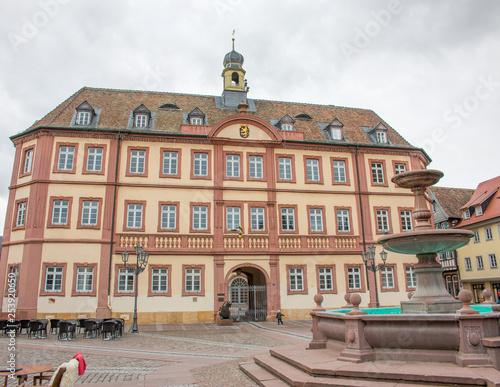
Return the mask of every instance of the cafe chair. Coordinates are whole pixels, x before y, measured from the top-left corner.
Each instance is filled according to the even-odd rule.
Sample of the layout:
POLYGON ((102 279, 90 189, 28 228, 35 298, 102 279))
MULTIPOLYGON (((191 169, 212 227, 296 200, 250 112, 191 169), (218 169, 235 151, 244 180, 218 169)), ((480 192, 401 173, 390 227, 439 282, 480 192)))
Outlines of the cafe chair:
POLYGON ((21 335, 24 328, 25 332, 24 334, 27 334, 29 329, 29 324, 30 320, 28 319, 21 319, 20 322, 19 332, 21 335))

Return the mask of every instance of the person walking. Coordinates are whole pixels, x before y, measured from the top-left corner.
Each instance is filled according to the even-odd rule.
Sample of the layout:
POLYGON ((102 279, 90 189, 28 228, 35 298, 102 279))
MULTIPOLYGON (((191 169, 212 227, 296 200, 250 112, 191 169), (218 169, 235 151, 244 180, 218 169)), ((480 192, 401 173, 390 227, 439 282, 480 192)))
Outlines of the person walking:
POLYGON ((279 309, 277 312, 277 313, 276 317, 278 321, 278 325, 280 325, 280 322, 282 326, 283 324, 282 317, 284 317, 284 314, 281 313, 279 309))

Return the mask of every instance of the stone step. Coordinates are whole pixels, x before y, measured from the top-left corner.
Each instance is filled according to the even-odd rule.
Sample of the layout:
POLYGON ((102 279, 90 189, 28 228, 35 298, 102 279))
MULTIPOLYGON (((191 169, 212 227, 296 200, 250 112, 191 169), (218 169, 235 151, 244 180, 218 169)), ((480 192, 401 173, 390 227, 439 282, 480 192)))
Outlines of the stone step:
POLYGON ((260 386, 271 387, 283 387, 288 385, 282 381, 268 371, 257 364, 253 360, 239 364, 239 369, 260 386))

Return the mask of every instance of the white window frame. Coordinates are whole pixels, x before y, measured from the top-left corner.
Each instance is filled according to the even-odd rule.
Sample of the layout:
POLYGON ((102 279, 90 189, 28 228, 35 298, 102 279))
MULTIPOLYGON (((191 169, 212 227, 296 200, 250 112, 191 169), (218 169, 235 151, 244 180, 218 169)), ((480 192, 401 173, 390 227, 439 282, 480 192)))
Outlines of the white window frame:
POLYGON ((129 203, 127 206, 127 228, 132 229, 142 229, 143 221, 143 204, 137 203, 129 203))
POLYGON ((384 184, 385 180, 384 181, 383 164, 379 162, 372 162, 371 165, 372 176, 372 180, 374 184, 384 184))
POLYGON ((351 290, 360 290, 361 288, 361 271, 359 267, 348 267, 347 269, 348 283, 348 289, 351 290))
POLYGON ((407 172, 406 171, 406 165, 404 164, 398 163, 396 164, 395 165, 395 173, 396 175, 407 172))
POLYGON ((346 174, 345 161, 341 160, 333 160, 333 166, 334 182, 337 183, 344 183, 347 181, 346 176, 346 174))
POLYGON ((385 132, 383 131, 377 131, 376 134, 377 142, 380 143, 387 143, 387 136, 385 132))
POLYGON ((483 215, 482 206, 480 205, 474 207, 475 211, 476 217, 479 217, 483 215))
POLYGON ((249 156, 249 177, 253 179, 262 179, 263 177, 263 157, 261 156, 249 156))
POLYGON ((67 225, 68 220, 69 206, 69 201, 67 200, 54 200, 53 205, 52 220, 52 224, 55 225, 67 225))
POLYGON ((201 269, 199 268, 185 268, 185 292, 192 293, 199 293, 201 290, 202 281, 201 274, 201 269))
POLYGON ((75 147, 73 146, 60 146, 59 150, 58 161, 58 170, 67 171, 72 171, 73 169, 74 157, 75 151, 75 147))
POLYGON ((289 281, 290 291, 294 292, 299 291, 303 291, 304 289, 304 270, 301 268, 289 268, 289 281))
POLYGON ((17 206, 16 221, 16 227, 22 227, 25 225, 25 221, 27 204, 24 200, 23 202, 19 202, 17 206))
POLYGON ((161 228, 165 230, 175 230, 177 227, 177 207, 176 205, 166 204, 162 204, 161 207, 161 228))
POLYGON ((265 209, 261 207, 253 207, 250 209, 251 217, 251 231, 265 231, 265 209))
POLYGON ((45 288, 45 292, 62 292, 64 271, 63 267, 55 266, 57 267, 46 267, 45 288))
POLYGON ((476 260, 477 270, 484 270, 484 263, 482 255, 478 255, 477 257, 476 255, 476 260))
POLYGON ((403 210, 400 212, 401 224, 401 228, 403 232, 407 231, 411 231, 413 230, 412 221, 412 215, 411 211, 407 210, 403 210))
POLYGON ((101 172, 102 170, 103 152, 103 148, 93 147, 88 148, 88 149, 86 170, 90 172, 101 172))
POLYGON ((118 292, 123 293, 129 293, 134 292, 135 288, 135 269, 131 267, 121 267, 118 271, 118 292))
POLYGON ((464 263, 466 271, 472 271, 472 265, 471 258, 469 257, 465 257, 464 259, 464 263))
POLYGON ((467 209, 463 211, 463 219, 466 220, 470 219, 470 213, 469 209, 467 209))
POLYGON ((203 125, 203 118, 199 117, 191 117, 190 120, 190 124, 192 125, 196 125, 200 126, 203 125))
POLYGON ((318 208, 310 208, 309 210, 310 228, 311 232, 323 232, 323 213, 322 209, 318 208))
POLYGON ((229 231, 236 231, 238 226, 241 226, 241 208, 239 207, 226 207, 226 230, 229 231))
POLYGON ((387 266, 381 269, 380 268, 381 282, 381 288, 384 289, 394 289, 395 287, 394 274, 394 267, 392 266, 387 266))
POLYGON ((226 156, 226 177, 231 178, 239 178, 240 176, 240 155, 228 154, 226 156))
POLYGON ((292 124, 281 124, 281 130, 284 131, 293 131, 294 129, 294 125, 292 124))
POLYGON ((24 162, 23 171, 24 174, 28 174, 31 173, 32 166, 33 154, 34 154, 33 149, 30 149, 25 152, 25 158, 24 162))
POLYGON ((384 232, 384 230, 389 230, 389 218, 388 211, 386 210, 376 210, 377 230, 379 232, 384 232))
POLYGON ((306 171, 307 181, 317 182, 320 181, 320 177, 319 160, 317 159, 306 159, 306 171))
POLYGON ((292 180, 293 176, 292 163, 292 159, 288 157, 279 157, 278 159, 279 179, 282 180, 292 180))
POLYGON ((407 266, 405 271, 406 277, 407 288, 416 288, 417 284, 417 279, 415 274, 414 269, 412 266, 407 266))
POLYGON ((82 209, 81 226, 96 226, 98 223, 98 219, 99 201, 88 201, 86 200, 82 202, 82 209))
POLYGON ((151 268, 151 292, 156 293, 164 293, 168 292, 168 284, 169 278, 168 268, 151 268))
POLYGON ((76 292, 81 293, 91 293, 93 290, 94 268, 93 265, 89 267, 77 267, 76 286, 76 292))
POLYGON ((322 291, 331 291, 334 289, 333 286, 333 271, 331 267, 327 267, 329 268, 318 268, 319 289, 322 291))
POLYGON ((164 151, 163 154, 163 166, 162 164, 163 171, 163 175, 177 175, 178 173, 178 152, 174 151, 164 151))
POLYGON ((345 209, 340 209, 336 211, 337 213, 337 231, 340 232, 350 232, 349 210, 345 209))
POLYGON ((331 128, 330 131, 330 133, 332 140, 342 140, 343 138, 342 133, 342 129, 340 128, 331 128))
POLYGON ((485 234, 485 240, 488 241, 493 240, 493 235, 491 227, 486 227, 484 228, 485 234))
POLYGON ((284 231, 295 231, 295 209, 293 208, 288 207, 285 207, 281 208, 281 230, 284 231))
POLYGON ((19 266, 11 266, 9 270, 9 277, 8 275, 9 282, 8 286, 9 290, 9 294, 12 291, 9 289, 14 289, 14 291, 17 291, 18 289, 19 270, 19 266))
POLYGON ((193 206, 193 230, 208 230, 208 207, 206 206, 193 206))
POLYGON ((473 242, 476 243, 480 243, 480 237, 479 230, 473 230, 474 235, 473 238, 473 242))
POLYGON ((193 176, 208 176, 208 154, 206 153, 194 153, 193 158, 193 176))
POLYGON ((77 117, 76 124, 79 125, 89 125, 90 123, 91 113, 86 111, 80 111, 77 113, 77 117))
POLYGON ((498 268, 498 264, 497 260, 496 255, 495 253, 491 253, 493 254, 488 254, 488 255, 489 260, 490 268, 494 269, 498 268))
POLYGON ((130 163, 129 172, 132 174, 143 174, 145 173, 145 169, 146 151, 144 150, 139 150, 135 149, 137 150, 131 150, 130 153, 130 163))
POLYGON ((135 127, 138 128, 147 128, 148 126, 148 118, 149 118, 147 114, 136 114, 135 117, 135 127))

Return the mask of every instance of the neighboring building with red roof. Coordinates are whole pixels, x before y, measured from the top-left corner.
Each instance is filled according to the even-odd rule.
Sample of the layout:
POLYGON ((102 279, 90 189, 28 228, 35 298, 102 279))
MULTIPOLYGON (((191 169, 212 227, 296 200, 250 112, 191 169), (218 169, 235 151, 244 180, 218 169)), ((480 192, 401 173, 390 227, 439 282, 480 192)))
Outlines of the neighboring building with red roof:
MULTIPOLYGON (((430 189, 430 196, 433 203, 433 216, 436 229, 448 229, 453 227, 459 223, 461 219, 461 209, 464 204, 468 202, 474 193, 474 189, 453 188, 432 186, 430 189)), ((456 250, 452 250, 439 254, 439 260, 443 268, 443 279, 446 287, 450 294, 457 298, 462 286, 456 258, 456 250)))
POLYGON ((471 243, 457 250, 457 258, 462 282, 469 290, 473 291, 475 302, 479 302, 482 290, 488 288, 492 290, 495 298, 498 302, 500 289, 500 269, 498 265, 500 254, 500 176, 480 183, 471 198, 460 208, 462 218, 455 228, 467 229, 475 232, 471 243))
MULTIPOLYGON (((249 99, 242 56, 233 49, 224 59, 222 96, 214 96, 92 88, 85 86, 23 132, 10 137, 16 148, 0 265, 0 298, 6 312, 5 274, 18 275, 17 318, 131 316, 137 289, 140 322, 194 322, 213 321, 224 301, 233 301, 233 315, 258 320, 274 317, 279 308, 290 318, 308 318, 316 292, 324 295, 326 307, 341 307, 346 292, 361 292, 364 305, 376 305, 375 276, 364 268, 361 253, 383 234, 412 230, 413 195, 390 181, 396 173, 425 168, 431 161, 423 150, 412 146, 372 110, 336 106, 249 99), (134 247, 140 245, 149 255, 148 265, 136 284, 134 247), (128 265, 122 263, 125 252, 131 253, 128 265)), ((381 305, 398 305, 416 285, 411 267, 412 257, 390 254, 386 268, 377 272, 378 293, 381 305)))

